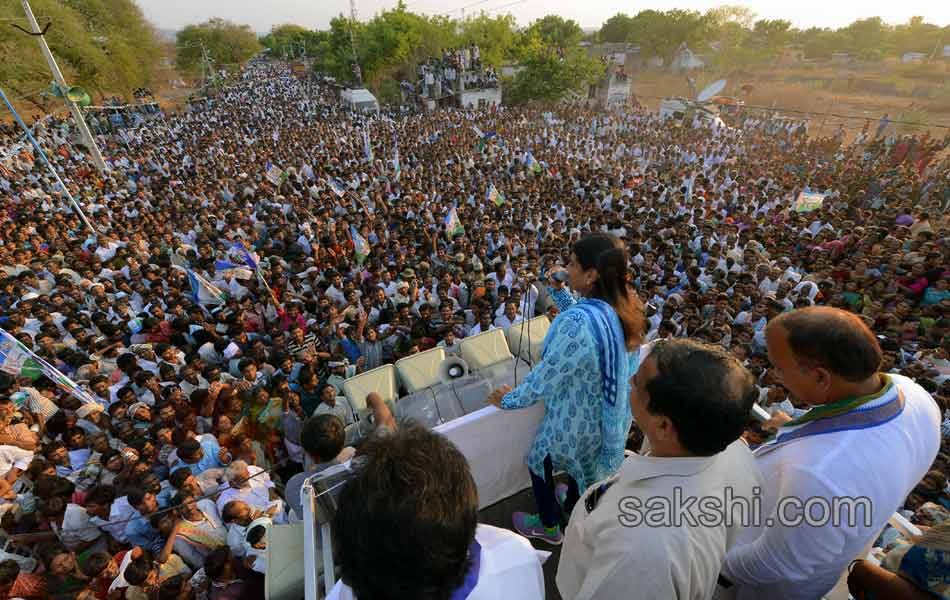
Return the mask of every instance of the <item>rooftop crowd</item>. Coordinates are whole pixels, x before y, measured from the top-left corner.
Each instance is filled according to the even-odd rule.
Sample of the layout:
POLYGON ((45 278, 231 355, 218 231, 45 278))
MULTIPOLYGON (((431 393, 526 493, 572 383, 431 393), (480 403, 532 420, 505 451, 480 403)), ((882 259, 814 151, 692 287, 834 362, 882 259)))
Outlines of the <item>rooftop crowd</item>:
MULTIPOLYGON (((439 345, 452 354, 465 337, 544 314, 552 320, 577 300, 564 277, 572 243, 588 232, 610 232, 624 241, 633 285, 646 307, 647 341, 683 336, 719 346, 739 359, 755 377, 760 405, 779 418, 800 416, 806 409, 778 383, 766 352, 765 325, 792 309, 820 304, 854 312, 874 331, 883 350, 883 371, 911 376, 950 416, 950 263, 947 243, 950 172, 946 138, 867 129, 853 142, 770 126, 769 118, 755 114, 733 128, 663 121, 643 109, 605 114, 567 103, 548 115, 529 108, 369 117, 350 115, 317 81, 296 79, 280 65, 251 65, 216 97, 98 139, 110 170, 101 174, 71 140, 68 123, 52 118, 40 121, 33 133, 97 231, 87 230, 34 152, 11 126, 3 127, 0 167, 0 326, 87 391, 93 402, 83 402, 34 369, 0 374, 0 526, 15 543, 0 558, 0 598, 263 598, 264 541, 254 530, 264 519, 279 523, 301 516, 291 480, 309 462, 338 463, 353 454, 343 429, 354 421, 341 387, 347 377, 439 345), (809 213, 793 210, 800 191, 824 193, 822 205, 809 213), (198 274, 225 294, 211 297, 194 292, 191 273, 198 274), (319 425, 332 442, 318 448, 306 437, 319 425), (243 261, 242 246, 259 258, 261 277, 243 261), (489 202, 492 187, 504 196, 489 202)), ((950 519, 950 444, 947 439, 931 470, 905 502, 906 513, 918 524, 935 525, 950 519)), ((750 422, 744 437, 753 444, 765 441, 775 424, 750 422)), ((464 48, 462 62, 479 65, 478 53, 464 48)), ((376 403, 377 424, 392 417, 376 403)))

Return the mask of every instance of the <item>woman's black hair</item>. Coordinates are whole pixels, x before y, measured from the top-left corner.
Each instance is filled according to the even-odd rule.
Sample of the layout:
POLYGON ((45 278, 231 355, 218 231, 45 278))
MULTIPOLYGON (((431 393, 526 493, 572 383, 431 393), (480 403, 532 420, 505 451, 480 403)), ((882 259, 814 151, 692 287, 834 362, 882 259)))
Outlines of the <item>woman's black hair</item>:
POLYGON ((627 349, 632 349, 640 344, 646 331, 644 309, 641 301, 629 283, 627 254, 618 238, 610 234, 597 232, 586 235, 573 244, 572 251, 578 263, 584 270, 595 269, 599 275, 589 291, 589 297, 599 299, 611 305, 617 313, 623 327, 627 349))

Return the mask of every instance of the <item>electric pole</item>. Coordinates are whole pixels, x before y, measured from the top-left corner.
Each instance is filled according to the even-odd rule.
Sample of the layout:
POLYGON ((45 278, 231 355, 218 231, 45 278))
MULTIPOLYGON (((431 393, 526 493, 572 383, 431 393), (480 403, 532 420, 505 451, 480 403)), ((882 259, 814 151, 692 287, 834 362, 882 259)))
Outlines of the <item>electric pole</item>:
POLYGON ((107 169, 105 163, 97 144, 91 133, 77 104, 70 99, 67 93, 69 88, 56 62, 27 0, 21 0, 28 21, 52 72, 55 83, 60 89, 64 100, 71 113, 82 138, 89 150, 92 159, 98 169, 104 173, 107 169))
POLYGON ((356 87, 360 88, 363 87, 362 78, 355 45, 354 29, 356 22, 356 16, 357 16, 355 0, 350 0, 350 37, 353 65, 353 70, 356 81, 356 87))

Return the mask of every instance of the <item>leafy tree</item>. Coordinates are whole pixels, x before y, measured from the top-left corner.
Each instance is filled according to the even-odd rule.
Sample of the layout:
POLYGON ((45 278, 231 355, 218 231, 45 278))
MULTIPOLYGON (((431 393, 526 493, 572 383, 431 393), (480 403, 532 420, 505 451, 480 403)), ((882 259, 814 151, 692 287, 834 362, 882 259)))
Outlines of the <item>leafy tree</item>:
POLYGON ((708 10, 705 15, 711 29, 710 42, 718 42, 720 53, 725 53, 742 48, 747 42, 752 32, 755 14, 747 7, 735 5, 724 5, 708 10))
POLYGON ((463 44, 475 43, 479 46, 482 63, 498 67, 515 58, 517 46, 520 40, 515 19, 509 14, 492 17, 482 13, 475 17, 466 19, 460 23, 459 41, 463 44))
POLYGON ((312 31, 295 24, 284 24, 273 27, 269 33, 260 39, 261 44, 271 50, 271 55, 285 59, 314 56, 320 46, 322 38, 321 32, 312 31))
POLYGON ((735 24, 744 29, 752 29, 755 19, 755 14, 750 8, 739 5, 721 5, 721 6, 709 9, 706 14, 707 19, 716 27, 722 27, 728 24, 735 24))
POLYGON ((847 50, 860 56, 869 58, 879 56, 887 47, 888 35, 892 30, 879 16, 855 21, 842 31, 849 40, 847 50))
POLYGON ((630 40, 639 44, 646 55, 663 57, 667 62, 671 59, 679 46, 684 42, 693 49, 703 47, 710 39, 714 38, 714 23, 709 17, 696 11, 675 9, 664 12, 652 10, 641 11, 634 18, 635 27, 630 40))
POLYGON ((607 20, 600 29, 597 36, 600 42, 616 43, 628 41, 634 29, 634 19, 624 13, 618 13, 607 20))
POLYGON ((536 36, 543 45, 558 48, 573 48, 583 39, 583 31, 577 22, 555 15, 548 15, 533 22, 524 32, 525 40, 530 40, 536 36))
MULTIPOLYGON (((161 50, 157 36, 133 0, 32 0, 31 5, 42 27, 48 18, 53 22, 45 37, 68 83, 86 88, 90 94, 130 96, 133 89, 151 85, 161 50)), ((0 81, 11 96, 26 96, 25 100, 44 110, 53 103, 38 93, 49 86, 52 76, 36 40, 7 25, 0 28, 0 81)), ((0 19, 26 26, 22 9, 18 2, 2 2, 0 6, 0 19)))
POLYGON ((535 32, 526 42, 523 50, 524 56, 521 64, 524 68, 515 76, 509 88, 505 90, 506 103, 519 104, 532 101, 553 102, 563 98, 572 92, 580 91, 587 84, 603 76, 604 67, 600 62, 592 58, 579 46, 560 52, 550 46, 535 32))
POLYGON ((214 18, 202 24, 187 26, 178 32, 176 41, 177 53, 176 62, 179 69, 187 73, 194 74, 202 70, 203 58, 202 47, 206 50, 214 68, 230 67, 244 62, 259 52, 262 47, 256 35, 248 25, 241 25, 219 18, 214 18))
POLYGON ((768 55, 774 55, 791 37, 791 22, 786 20, 766 20, 762 20, 756 21, 752 33, 752 38, 755 44, 766 51, 768 55))

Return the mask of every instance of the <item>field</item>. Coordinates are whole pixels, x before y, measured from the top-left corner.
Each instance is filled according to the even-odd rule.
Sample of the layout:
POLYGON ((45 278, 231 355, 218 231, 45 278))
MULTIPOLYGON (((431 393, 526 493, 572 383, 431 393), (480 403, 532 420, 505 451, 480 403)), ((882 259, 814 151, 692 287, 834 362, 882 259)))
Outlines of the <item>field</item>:
MULTIPOLYGON (((832 133, 842 123, 851 135, 861 130, 866 120, 870 118, 872 129, 885 112, 892 121, 904 121, 928 124, 923 127, 901 125, 897 131, 909 133, 930 130, 932 135, 942 137, 950 131, 950 59, 939 62, 903 65, 895 61, 865 65, 856 64, 802 63, 796 65, 763 67, 743 72, 726 73, 709 70, 696 73, 697 89, 720 78, 727 78, 729 83, 723 94, 738 96, 750 107, 771 107, 790 116, 797 116, 796 111, 811 113, 830 113, 837 116, 816 115, 812 119, 812 132, 832 133)), ((688 96, 689 89, 685 75, 644 69, 633 76, 633 91, 644 105, 655 109, 662 97, 673 95, 688 96)))

